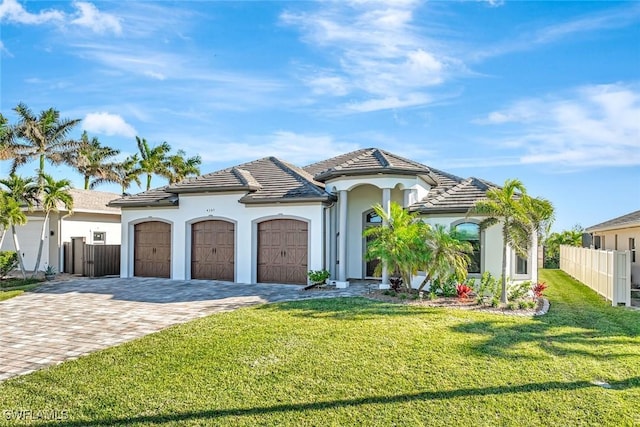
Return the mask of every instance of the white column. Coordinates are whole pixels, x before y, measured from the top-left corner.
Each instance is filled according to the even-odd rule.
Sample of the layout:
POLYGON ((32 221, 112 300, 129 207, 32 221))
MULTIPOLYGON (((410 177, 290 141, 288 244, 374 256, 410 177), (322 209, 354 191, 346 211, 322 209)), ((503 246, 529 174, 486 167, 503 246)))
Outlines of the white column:
MULTIPOLYGON (((385 212, 387 217, 390 215, 391 191, 391 188, 384 188, 382 191, 382 207, 385 212)), ((382 281, 380 287, 381 289, 385 289, 389 288, 389 274, 387 265, 383 263, 382 272, 382 281)), ((383 219, 383 227, 387 227, 389 222, 383 219)))
POLYGON ((339 190, 339 232, 338 255, 338 260, 339 264, 338 269, 338 279, 340 282, 347 283, 347 223, 348 211, 347 207, 348 199, 348 192, 345 190, 339 190))
POLYGON ((411 204, 412 200, 411 199, 412 189, 404 189, 403 192, 403 207, 407 207, 411 204))

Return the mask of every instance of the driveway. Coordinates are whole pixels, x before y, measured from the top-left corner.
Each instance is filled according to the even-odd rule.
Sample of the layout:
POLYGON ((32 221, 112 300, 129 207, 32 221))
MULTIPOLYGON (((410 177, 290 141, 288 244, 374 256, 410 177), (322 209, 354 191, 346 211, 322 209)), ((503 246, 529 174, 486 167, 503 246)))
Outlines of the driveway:
POLYGON ((214 313, 233 310, 242 307, 264 303, 316 298, 359 295, 367 292, 367 285, 356 285, 344 290, 306 291, 295 285, 253 285, 205 281, 175 281, 163 279, 136 278, 131 279, 110 278, 106 279, 82 279, 46 284, 33 293, 27 293, 0 303, 0 381, 30 372, 147 335, 170 326, 214 313))

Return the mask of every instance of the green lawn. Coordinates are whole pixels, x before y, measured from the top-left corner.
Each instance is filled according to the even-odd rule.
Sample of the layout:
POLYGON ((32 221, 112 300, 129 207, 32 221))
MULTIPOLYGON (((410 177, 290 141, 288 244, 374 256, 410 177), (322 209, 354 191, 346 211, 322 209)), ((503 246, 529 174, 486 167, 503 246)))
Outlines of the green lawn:
POLYGON ((12 298, 21 294, 27 291, 34 290, 41 284, 41 280, 37 279, 15 279, 13 278, 0 281, 0 301, 6 300, 12 298))
POLYGON ((0 384, 0 410, 67 411, 68 421, 50 425, 101 426, 124 424, 141 425, 474 425, 605 425, 618 426, 640 424, 640 312, 611 307, 594 293, 556 270, 542 271, 542 280, 548 281, 551 310, 545 317, 525 318, 442 309, 396 306, 359 298, 283 303, 214 315, 52 368, 0 384), (593 384, 600 381, 608 383, 610 389, 593 384))

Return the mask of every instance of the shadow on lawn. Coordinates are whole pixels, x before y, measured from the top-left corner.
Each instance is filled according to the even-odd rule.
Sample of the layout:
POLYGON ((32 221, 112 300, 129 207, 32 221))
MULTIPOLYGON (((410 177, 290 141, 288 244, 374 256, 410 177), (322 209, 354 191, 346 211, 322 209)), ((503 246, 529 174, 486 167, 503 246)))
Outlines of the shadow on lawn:
POLYGON ((522 322, 503 318, 458 324, 451 327, 451 331, 486 336, 486 340, 478 344, 467 344, 475 352, 486 355, 517 359, 528 358, 536 358, 527 351, 518 351, 518 345, 528 343, 537 343, 544 352, 558 356, 571 355, 606 359, 638 355, 635 347, 640 344, 640 312, 611 306, 594 292, 578 282, 555 272, 547 274, 559 281, 557 286, 552 284, 551 301, 551 308, 546 315, 534 317, 532 321, 522 322))
MULTIPOLYGON (((159 423, 168 422, 172 423, 202 419, 213 419, 227 417, 247 416, 278 413, 327 410, 378 404, 387 404, 431 400, 443 400, 466 397, 562 390, 569 391, 590 388, 599 386, 587 381, 563 382, 554 381, 550 382, 525 384, 521 385, 501 386, 443 391, 429 391, 391 396, 377 396, 309 403, 295 403, 261 407, 226 409, 216 409, 169 414, 147 415, 131 417, 111 418, 89 421, 76 421, 48 423, 44 425, 67 426, 104 426, 140 423, 159 423)), ((634 377, 621 381, 610 382, 612 390, 622 390, 640 387, 640 377, 634 377)))

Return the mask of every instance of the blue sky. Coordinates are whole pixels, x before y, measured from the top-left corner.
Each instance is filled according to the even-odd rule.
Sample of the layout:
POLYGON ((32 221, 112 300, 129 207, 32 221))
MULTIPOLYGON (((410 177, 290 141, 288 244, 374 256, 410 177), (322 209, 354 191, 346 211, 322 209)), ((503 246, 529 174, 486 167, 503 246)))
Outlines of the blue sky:
MULTIPOLYGON (((22 101, 36 112, 54 106, 64 117, 84 119, 76 134, 83 130, 127 154, 135 152, 135 134, 145 138, 154 145, 166 140, 172 147, 203 158, 202 173, 270 155, 301 165, 360 148, 379 147, 463 177, 475 176, 501 184, 508 178, 519 178, 533 195, 549 198, 556 208, 556 230, 567 229, 577 223, 586 227, 640 208, 640 2, 364 1, 184 1, 68 2, 3 0, 0 4, 0 112, 14 120, 12 108, 22 101)), ((81 177, 68 169, 48 167, 49 172, 70 178, 80 188, 81 177)), ((29 175, 33 169, 27 164, 20 172, 29 175)), ((155 177, 154 186, 164 185, 163 178, 155 177)), ((118 191, 117 186, 104 186, 104 191, 118 191)), ((6 162, 0 165, 2 175, 8 171, 6 162)))

